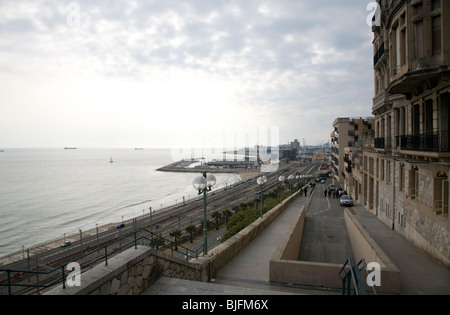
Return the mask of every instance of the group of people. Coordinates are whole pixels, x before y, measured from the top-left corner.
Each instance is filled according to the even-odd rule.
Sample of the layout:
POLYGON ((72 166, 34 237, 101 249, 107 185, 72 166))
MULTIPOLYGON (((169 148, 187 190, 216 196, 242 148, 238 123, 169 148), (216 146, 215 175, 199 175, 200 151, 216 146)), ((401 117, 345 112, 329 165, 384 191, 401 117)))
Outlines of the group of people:
POLYGON ((300 192, 300 196, 302 196, 304 192, 305 197, 307 197, 308 195, 308 186, 312 187, 311 188, 310 194, 309 196, 311 196, 313 191, 315 187, 315 185, 316 184, 312 183, 311 184, 304 187, 300 192))
POLYGON ((331 195, 333 195, 333 198, 339 197, 337 196, 337 192, 336 189, 328 189, 330 190, 325 189, 324 192, 325 199, 328 195, 328 198, 331 198, 331 195))

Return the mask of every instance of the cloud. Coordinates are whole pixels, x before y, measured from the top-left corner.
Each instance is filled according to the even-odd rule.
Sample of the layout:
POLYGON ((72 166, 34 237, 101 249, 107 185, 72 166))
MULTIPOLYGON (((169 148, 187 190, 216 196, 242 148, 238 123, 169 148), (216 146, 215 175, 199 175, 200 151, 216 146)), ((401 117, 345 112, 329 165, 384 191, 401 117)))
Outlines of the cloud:
MULTIPOLYGON (((88 125, 77 133, 81 145, 89 136, 95 125, 101 125, 105 134, 111 134, 115 125, 120 125, 124 135, 143 136, 140 140, 150 146, 168 142, 154 140, 158 137, 176 137, 173 123, 183 130, 192 129, 192 122, 201 119, 213 122, 220 128, 230 124, 255 125, 278 125, 283 142, 297 138, 311 139, 309 143, 327 141, 332 122, 338 116, 366 116, 370 114, 373 85, 371 31, 366 22, 366 4, 359 0, 339 1, 258 0, 122 1, 77 1, 79 12, 71 10, 68 4, 57 0, 37 1, 5 1, 0 2, 0 80, 3 84, 0 108, 20 122, 34 123, 16 108, 30 107, 30 99, 14 95, 18 90, 33 95, 33 107, 45 109, 53 106, 61 117, 78 119, 88 125), (145 117, 159 116, 156 123, 144 125, 145 117), (107 103, 115 114, 103 114, 107 103)), ((36 123, 36 143, 23 143, 23 137, 10 136, 22 131, 8 123, 8 132, 1 132, 0 142, 12 146, 27 146, 52 145, 56 139, 43 132, 39 139, 40 125, 36 123)), ((64 136, 77 134, 75 125, 69 129, 57 123, 62 143, 64 136)), ((125 136, 111 143, 127 143, 125 136)), ((53 114, 47 119, 58 119, 53 114)), ((0 118, 0 123, 5 123, 5 118, 0 118)))

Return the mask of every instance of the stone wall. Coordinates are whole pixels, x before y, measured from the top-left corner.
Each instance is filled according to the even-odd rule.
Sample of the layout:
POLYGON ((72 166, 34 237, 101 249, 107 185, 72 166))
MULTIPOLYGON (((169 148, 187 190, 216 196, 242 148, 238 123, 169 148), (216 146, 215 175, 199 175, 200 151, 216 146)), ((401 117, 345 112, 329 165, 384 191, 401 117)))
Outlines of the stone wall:
POLYGON ((145 246, 138 246, 137 249, 129 249, 108 260, 108 265, 106 266, 102 263, 80 275, 81 285, 72 287, 68 286, 64 290, 61 284, 44 294, 48 295, 137 295, 143 292, 161 276, 176 278, 187 280, 205 281, 206 269, 200 262, 188 262, 155 250, 145 246))

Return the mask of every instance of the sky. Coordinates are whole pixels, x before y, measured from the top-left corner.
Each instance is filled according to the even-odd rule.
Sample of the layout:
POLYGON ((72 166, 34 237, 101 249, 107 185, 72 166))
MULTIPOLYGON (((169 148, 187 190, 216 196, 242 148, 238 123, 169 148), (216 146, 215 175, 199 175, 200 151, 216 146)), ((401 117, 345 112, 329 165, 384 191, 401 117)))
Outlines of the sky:
POLYGON ((373 92, 373 35, 367 23, 369 0, 186 0, 113 1, 109 0, 70 1, 52 0, 0 0, 0 148, 41 147, 178 147, 186 143, 205 146, 227 142, 226 135, 236 138, 249 138, 263 144, 265 130, 277 135, 281 145, 297 139, 303 144, 314 145, 329 141, 334 119, 338 117, 367 117, 371 115, 373 92))

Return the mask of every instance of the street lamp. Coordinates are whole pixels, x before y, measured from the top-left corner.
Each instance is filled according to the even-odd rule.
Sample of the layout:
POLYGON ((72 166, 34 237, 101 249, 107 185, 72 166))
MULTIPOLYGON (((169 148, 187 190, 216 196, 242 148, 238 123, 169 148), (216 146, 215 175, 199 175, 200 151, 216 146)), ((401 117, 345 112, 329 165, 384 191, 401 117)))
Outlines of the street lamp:
POLYGON ((280 203, 282 203, 283 186, 283 183, 285 179, 285 176, 281 176, 279 177, 279 181, 281 184, 281 190, 280 199, 280 203))
POLYGON ((257 179, 257 184, 260 185, 261 193, 261 206, 260 217, 263 218, 263 186, 267 181, 267 180, 266 176, 262 176, 257 179))
POLYGON ((192 182, 194 189, 197 190, 199 195, 203 194, 203 202, 204 206, 203 219, 203 226, 204 224, 203 230, 204 240, 203 249, 204 255, 207 255, 207 215, 206 204, 207 206, 206 199, 206 193, 211 190, 212 187, 216 184, 216 180, 215 176, 211 174, 207 174, 204 171, 203 176, 196 177, 192 182))
POLYGON ((291 182, 294 178, 294 177, 293 175, 289 175, 288 177, 288 181, 290 193, 290 195, 292 195, 291 182))

